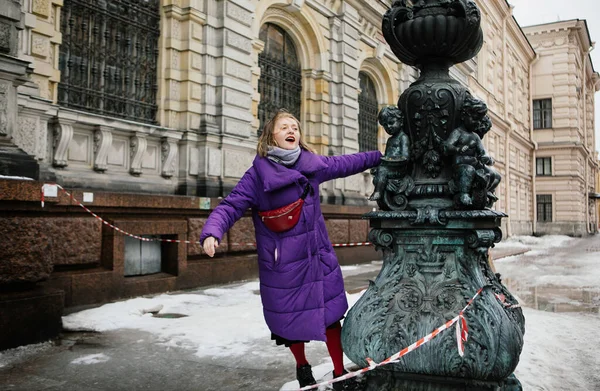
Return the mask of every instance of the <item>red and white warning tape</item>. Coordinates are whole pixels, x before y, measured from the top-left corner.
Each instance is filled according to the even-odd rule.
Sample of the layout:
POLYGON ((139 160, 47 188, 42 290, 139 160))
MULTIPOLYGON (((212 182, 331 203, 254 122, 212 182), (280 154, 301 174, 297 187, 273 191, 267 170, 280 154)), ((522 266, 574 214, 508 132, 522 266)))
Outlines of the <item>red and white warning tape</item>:
MULTIPOLYGON (((430 341, 442 332, 456 324, 456 335, 458 352, 461 357, 464 356, 465 344, 468 338, 468 329, 466 320, 464 317, 464 313, 485 288, 490 286, 486 286, 479 289, 473 297, 469 301, 465 307, 460 311, 458 315, 411 345, 403 349, 397 353, 378 363, 369 358, 366 359, 369 366, 333 379, 313 385, 308 386, 298 389, 301 391, 315 389, 321 386, 343 381, 357 376, 374 369, 378 367, 398 362, 400 358, 413 351, 430 341)), ((507 308, 516 308, 521 305, 511 305, 505 302, 505 296, 494 293, 495 297, 507 308)))
MULTIPOLYGON (((198 241, 150 238, 146 238, 129 233, 111 224, 94 213, 79 201, 75 199, 73 195, 67 191, 61 186, 56 183, 51 186, 55 186, 67 195, 74 202, 104 224, 123 234, 142 241, 157 241, 173 243, 202 244, 198 241)), ((354 243, 331 244, 334 247, 344 247, 367 246, 372 244, 369 242, 358 242, 354 243)), ((256 242, 249 242, 241 243, 235 242, 233 243, 228 243, 229 246, 256 246, 256 242)), ((46 185, 43 185, 41 191, 41 206, 44 207, 45 203, 45 199, 44 190, 46 185)))

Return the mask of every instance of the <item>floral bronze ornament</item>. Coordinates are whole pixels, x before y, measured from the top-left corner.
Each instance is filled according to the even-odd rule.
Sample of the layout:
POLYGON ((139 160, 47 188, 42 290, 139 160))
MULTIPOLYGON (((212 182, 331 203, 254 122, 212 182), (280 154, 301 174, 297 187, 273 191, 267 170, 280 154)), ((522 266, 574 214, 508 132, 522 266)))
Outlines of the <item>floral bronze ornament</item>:
POLYGON ((464 316, 469 328, 469 338, 464 345, 464 355, 458 354, 456 337, 451 333, 441 334, 425 346, 367 376, 360 389, 394 390, 399 389, 442 390, 461 389, 520 390, 520 386, 513 374, 523 346, 524 318, 516 300, 508 291, 488 262, 490 248, 502 238, 500 223, 505 214, 491 209, 497 199, 494 191, 502 180, 482 142, 492 125, 485 103, 470 93, 467 88, 449 75, 449 67, 476 56, 483 42, 479 11, 473 0, 396 0, 383 18, 382 31, 392 50, 401 61, 420 70, 420 78, 402 93, 396 106, 385 107, 379 114, 378 121, 389 135, 381 165, 373 171, 375 189, 370 199, 376 201, 380 209, 366 214, 372 226, 369 238, 383 253, 383 265, 379 275, 347 315, 342 333, 345 354, 354 362, 367 366, 366 357, 378 363, 412 344, 456 315, 472 296, 485 286, 481 296, 464 316))

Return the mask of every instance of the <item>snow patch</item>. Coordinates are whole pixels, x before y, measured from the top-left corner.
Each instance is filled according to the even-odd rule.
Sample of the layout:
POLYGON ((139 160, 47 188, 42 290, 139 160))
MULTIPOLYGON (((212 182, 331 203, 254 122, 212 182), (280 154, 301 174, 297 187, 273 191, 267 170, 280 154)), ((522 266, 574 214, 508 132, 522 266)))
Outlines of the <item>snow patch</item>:
POLYGON ((100 354, 93 354, 80 357, 72 361, 71 360, 71 364, 80 365, 89 365, 107 362, 107 361, 111 360, 109 359, 111 358, 102 353, 98 353, 100 354))
POLYGON ((0 179, 5 180, 27 180, 31 181, 35 180, 33 178, 16 176, 8 176, 0 175, 0 179))

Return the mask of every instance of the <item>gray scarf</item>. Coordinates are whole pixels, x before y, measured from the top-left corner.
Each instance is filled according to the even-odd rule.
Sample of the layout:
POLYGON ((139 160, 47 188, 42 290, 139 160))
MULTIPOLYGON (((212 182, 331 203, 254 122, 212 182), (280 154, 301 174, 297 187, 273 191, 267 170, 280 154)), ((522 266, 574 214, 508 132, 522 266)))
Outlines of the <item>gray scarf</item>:
POLYGON ((296 162, 299 157, 301 152, 301 148, 299 146, 292 150, 283 149, 279 147, 273 146, 269 146, 267 154, 268 159, 280 164, 287 166, 292 166, 296 162))

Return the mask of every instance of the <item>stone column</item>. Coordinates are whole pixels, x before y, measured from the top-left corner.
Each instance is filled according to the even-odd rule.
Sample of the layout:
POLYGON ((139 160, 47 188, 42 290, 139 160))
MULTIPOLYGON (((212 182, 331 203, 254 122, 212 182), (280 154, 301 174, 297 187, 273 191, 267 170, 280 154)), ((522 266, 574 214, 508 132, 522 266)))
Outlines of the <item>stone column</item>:
MULTIPOLYGON (((359 84, 358 77, 359 71, 358 54, 360 27, 358 11, 346 2, 342 6, 340 15, 330 18, 331 36, 331 55, 330 59, 331 75, 331 106, 330 115, 331 121, 329 138, 331 155, 337 155, 357 152, 359 148, 358 141, 358 92, 359 84)), ((334 204, 342 204, 344 200, 343 194, 344 188, 344 179, 339 179, 326 183, 325 187, 327 203, 334 204)))
POLYGON ((31 177, 37 179, 39 175, 39 167, 34 159, 15 145, 13 138, 17 129, 18 120, 17 87, 25 83, 29 73, 28 67, 29 63, 18 58, 18 31, 23 29, 21 6, 19 1, 9 0, 0 0, 0 175, 31 177))
POLYGON ((253 159, 257 136, 251 131, 253 122, 252 109, 252 55, 251 26, 255 7, 249 0, 215 1, 168 0, 163 7, 164 15, 162 25, 166 35, 163 46, 164 57, 161 62, 165 68, 161 81, 164 98, 160 104, 160 123, 165 126, 188 130, 188 134, 179 146, 179 191, 188 194, 207 196, 222 196, 235 185, 253 159))

